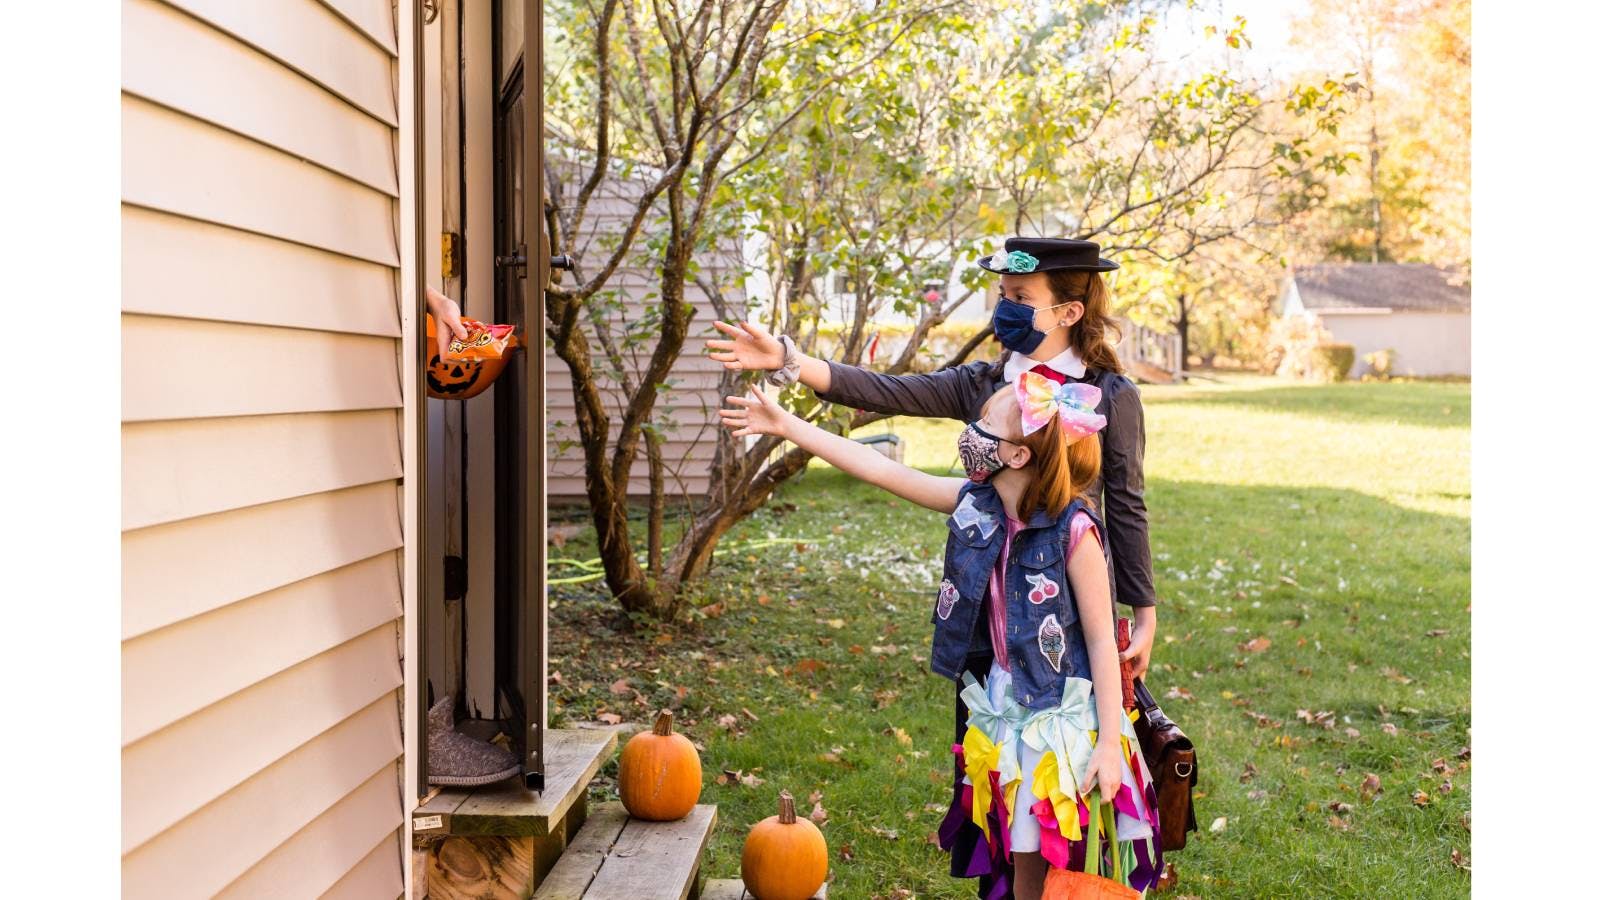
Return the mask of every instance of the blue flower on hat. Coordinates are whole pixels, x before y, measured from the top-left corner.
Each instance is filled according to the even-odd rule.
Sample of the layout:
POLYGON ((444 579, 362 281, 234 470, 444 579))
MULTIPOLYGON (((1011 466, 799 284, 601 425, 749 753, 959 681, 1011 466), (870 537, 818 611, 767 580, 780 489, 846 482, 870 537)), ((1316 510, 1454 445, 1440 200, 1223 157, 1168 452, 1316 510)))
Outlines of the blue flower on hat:
POLYGON ((1034 271, 1040 262, 1037 258, 1023 251, 1011 251, 1006 257, 1006 267, 1009 271, 1019 273, 1029 273, 1034 271))

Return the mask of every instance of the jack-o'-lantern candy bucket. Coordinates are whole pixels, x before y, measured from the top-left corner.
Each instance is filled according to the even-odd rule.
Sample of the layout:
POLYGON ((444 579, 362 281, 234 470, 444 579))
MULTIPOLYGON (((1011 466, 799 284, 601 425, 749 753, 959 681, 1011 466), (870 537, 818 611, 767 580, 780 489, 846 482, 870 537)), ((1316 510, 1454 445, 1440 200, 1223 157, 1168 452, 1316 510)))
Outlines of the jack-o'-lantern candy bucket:
POLYGON ((436 350, 436 333, 434 319, 430 314, 427 318, 426 331, 430 355, 426 376, 428 396, 441 399, 463 400, 474 397, 489 387, 504 368, 512 353, 520 344, 514 326, 484 323, 463 316, 460 320, 468 332, 467 339, 453 339, 442 361, 436 350))

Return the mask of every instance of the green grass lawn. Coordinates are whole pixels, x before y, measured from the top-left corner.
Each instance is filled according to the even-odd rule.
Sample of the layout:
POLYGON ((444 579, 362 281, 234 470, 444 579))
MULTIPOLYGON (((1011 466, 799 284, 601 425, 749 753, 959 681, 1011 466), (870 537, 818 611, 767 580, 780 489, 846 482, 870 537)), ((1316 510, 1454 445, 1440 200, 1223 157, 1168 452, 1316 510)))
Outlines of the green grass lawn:
MULTIPOLYGON (((1298 386, 1267 378, 1223 376, 1221 381, 1145 389, 1148 492, 1161 627, 1148 684, 1200 748, 1199 831, 1177 855, 1179 895, 1202 897, 1465 897, 1471 877, 1451 859, 1470 850, 1470 385, 1429 383, 1298 386), (1374 797, 1360 789, 1370 774, 1382 787, 1374 797)), ((664 630, 627 628, 596 584, 553 589, 551 655, 555 723, 610 714, 642 723, 658 705, 678 709, 683 730, 703 746, 704 801, 719 804, 720 822, 705 860, 708 877, 736 877, 747 827, 776 811, 778 790, 788 789, 808 812, 819 792, 832 864, 831 897, 971 897, 976 883, 946 876, 947 858, 931 841, 950 794, 954 685, 928 672, 929 616, 943 548, 943 519, 815 464, 730 539, 784 538, 782 545, 720 553, 689 622, 664 630)), ((864 430, 893 430, 908 441, 908 463, 941 472, 954 466, 955 422, 899 420, 864 430)), ((552 553, 580 558, 594 555, 590 532, 552 553)), ((595 800, 614 798, 614 760, 592 788, 595 800)))

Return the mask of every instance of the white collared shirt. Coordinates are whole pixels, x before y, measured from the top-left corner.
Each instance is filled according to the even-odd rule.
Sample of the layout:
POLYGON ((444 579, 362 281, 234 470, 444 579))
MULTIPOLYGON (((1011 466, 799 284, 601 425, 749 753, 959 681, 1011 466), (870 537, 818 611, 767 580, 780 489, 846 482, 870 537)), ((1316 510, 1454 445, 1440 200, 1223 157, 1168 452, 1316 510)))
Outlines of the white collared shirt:
POLYGON ((1039 360, 1014 352, 1010 354, 1003 371, 1003 376, 1006 383, 1014 382, 1021 373, 1041 364, 1069 377, 1081 379, 1086 374, 1086 367, 1070 345, 1063 352, 1048 360, 1039 360))

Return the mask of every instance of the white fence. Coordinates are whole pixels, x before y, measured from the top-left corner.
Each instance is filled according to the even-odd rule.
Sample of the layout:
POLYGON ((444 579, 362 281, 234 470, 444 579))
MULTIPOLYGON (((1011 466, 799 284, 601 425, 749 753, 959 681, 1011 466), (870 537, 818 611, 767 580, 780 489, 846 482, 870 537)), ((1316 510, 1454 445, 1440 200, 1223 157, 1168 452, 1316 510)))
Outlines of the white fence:
POLYGON ((1131 370, 1136 363, 1159 370, 1175 381, 1181 380, 1184 366, 1181 357, 1181 342, 1179 334, 1158 332, 1125 319, 1119 319, 1118 323, 1122 333, 1122 337, 1116 348, 1119 357, 1131 370))

